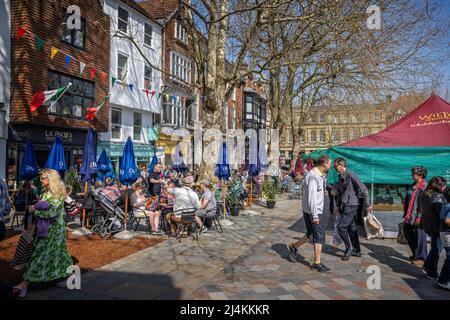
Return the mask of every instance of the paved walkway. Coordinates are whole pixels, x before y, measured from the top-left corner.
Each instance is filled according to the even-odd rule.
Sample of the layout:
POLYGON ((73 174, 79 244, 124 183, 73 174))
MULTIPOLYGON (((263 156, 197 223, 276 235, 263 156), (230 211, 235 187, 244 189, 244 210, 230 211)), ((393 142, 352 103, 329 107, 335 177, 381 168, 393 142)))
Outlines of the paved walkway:
MULTIPOLYGON (((343 263, 339 258, 343 250, 327 245, 324 249, 323 262, 333 270, 330 274, 319 274, 308 267, 313 255, 312 247, 308 244, 300 251, 304 261, 297 263, 290 262, 285 243, 303 235, 305 231, 303 219, 299 219, 299 201, 278 201, 274 211, 254 205, 253 212, 232 218, 234 225, 226 227, 224 235, 214 232, 201 235, 198 242, 185 237, 180 245, 174 238, 83 275, 82 276, 81 290, 53 289, 30 292, 28 299, 393 299, 450 299, 450 292, 435 289, 432 281, 425 278, 421 270, 408 262, 407 246, 398 244, 395 240, 366 240, 361 238, 363 256, 343 263), (367 266, 376 265, 381 269, 381 290, 368 290, 367 285, 367 266)), ((329 244, 332 232, 328 227, 327 240, 329 244)))

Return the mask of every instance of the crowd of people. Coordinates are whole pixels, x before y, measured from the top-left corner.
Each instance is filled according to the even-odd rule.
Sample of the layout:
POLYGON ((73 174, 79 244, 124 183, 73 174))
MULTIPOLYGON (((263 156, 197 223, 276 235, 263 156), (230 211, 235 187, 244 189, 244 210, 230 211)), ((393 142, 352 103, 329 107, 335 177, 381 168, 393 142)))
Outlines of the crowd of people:
MULTIPOLYGON (((319 272, 331 272, 321 261, 322 248, 325 241, 325 227, 326 219, 322 217, 328 212, 335 214, 338 222, 336 230, 345 247, 345 252, 340 259, 347 262, 352 256, 361 258, 361 250, 355 220, 360 198, 364 198, 364 207, 367 214, 372 212, 368 189, 359 179, 356 174, 347 168, 347 162, 345 158, 330 159, 327 155, 323 155, 314 163, 314 168, 304 174, 302 206, 303 216, 307 232, 305 236, 296 242, 287 244, 290 257, 293 262, 297 262, 299 255, 298 249, 309 242, 313 244, 314 250, 314 261, 310 268, 319 272), (333 163, 339 179, 335 185, 329 185, 326 178, 326 174, 330 169, 333 163)), ((406 238, 412 254, 409 258, 411 263, 422 268, 427 278, 434 280, 437 287, 450 290, 450 189, 445 178, 438 176, 433 177, 427 182, 427 168, 420 166, 411 168, 411 174, 414 181, 410 186, 404 199, 403 227, 400 231, 406 238), (438 270, 440 254, 445 249, 446 257, 442 269, 438 270), (427 251, 427 237, 431 239, 430 252, 427 251)))
MULTIPOLYGON (((325 154, 314 162, 308 160, 300 173, 286 170, 280 175, 281 185, 295 181, 303 183, 302 210, 307 232, 305 236, 296 242, 288 244, 289 256, 295 263, 298 259, 298 250, 309 241, 314 246, 314 260, 311 268, 319 272, 331 272, 321 261, 322 248, 325 242, 325 223, 324 214, 331 212, 338 217, 337 232, 345 246, 344 261, 354 257, 361 257, 361 249, 355 221, 360 198, 364 198, 364 206, 367 214, 372 212, 368 189, 359 179, 357 175, 347 168, 347 161, 343 158, 331 159, 325 154), (331 186, 325 177, 333 164, 339 175, 337 183, 331 186)), ((177 172, 169 167, 157 163, 151 173, 142 167, 141 175, 131 187, 120 186, 111 178, 96 182, 89 191, 97 197, 107 199, 114 203, 122 198, 128 191, 132 217, 146 219, 151 233, 160 237, 165 231, 176 237, 181 218, 181 213, 186 210, 195 211, 195 221, 201 231, 207 232, 212 218, 217 214, 218 201, 222 200, 225 182, 213 177, 209 180, 200 180, 196 172, 177 172)), ((57 171, 45 169, 40 172, 40 191, 30 182, 25 182, 16 197, 15 209, 25 211, 24 228, 35 227, 35 245, 22 282, 14 288, 14 296, 25 297, 30 282, 47 282, 60 280, 68 276, 67 269, 72 263, 66 242, 66 227, 67 217, 81 216, 82 208, 89 205, 76 199, 86 197, 83 193, 74 195, 71 186, 65 186, 57 171)), ((450 290, 450 191, 444 177, 433 177, 427 182, 427 170, 423 167, 413 167, 411 171, 413 181, 404 199, 403 231, 412 254, 410 258, 413 264, 422 267, 428 278, 436 280, 436 286, 450 290), (440 254, 445 248, 446 259, 439 273, 438 266, 440 254), (427 236, 431 238, 431 249, 427 251, 427 236)), ((234 171, 232 175, 232 188, 240 194, 241 205, 245 206, 249 193, 248 184, 252 181, 256 190, 261 187, 262 177, 250 177, 246 171, 234 171)), ((0 241, 5 236, 5 226, 3 219, 11 210, 6 183, 0 178, 0 241)))

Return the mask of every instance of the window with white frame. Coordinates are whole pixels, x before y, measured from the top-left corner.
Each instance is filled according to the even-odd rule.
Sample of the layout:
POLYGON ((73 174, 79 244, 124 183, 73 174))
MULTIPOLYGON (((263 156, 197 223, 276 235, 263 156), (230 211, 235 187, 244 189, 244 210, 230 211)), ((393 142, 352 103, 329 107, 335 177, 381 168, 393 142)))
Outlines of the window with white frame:
POLYGON ((172 51, 171 56, 171 73, 173 77, 177 80, 181 80, 187 83, 191 83, 191 61, 179 55, 172 51))
POLYGON ((144 32, 144 44, 150 47, 152 46, 152 37, 153 29, 151 25, 147 23, 145 23, 144 32))
POLYGON ((187 30, 178 20, 176 23, 175 37, 180 40, 186 44, 188 44, 188 37, 187 30))
POLYGON ((125 33, 128 33, 128 19, 129 15, 128 11, 122 8, 123 7, 118 7, 118 30, 119 30, 125 33))
POLYGON ((128 57, 125 55, 121 53, 118 53, 117 68, 117 79, 120 81, 126 81, 127 73, 127 67, 128 57))
POLYGON ((133 140, 137 141, 141 141, 142 127, 142 114, 137 112, 134 112, 133 115, 133 140))
POLYGON ((181 105, 181 99, 176 97, 169 97, 164 97, 163 110, 163 118, 164 124, 168 124, 177 127, 185 127, 186 123, 186 108, 181 105))
POLYGON ((152 75, 152 68, 147 64, 146 63, 144 70, 144 88, 147 89, 151 89, 152 75))
POLYGON ((112 138, 115 139, 121 139, 121 135, 122 117, 122 113, 121 109, 113 108, 111 110, 111 126, 112 138))
POLYGON ((232 125, 231 123, 232 129, 236 129, 236 108, 234 107, 232 111, 232 125))

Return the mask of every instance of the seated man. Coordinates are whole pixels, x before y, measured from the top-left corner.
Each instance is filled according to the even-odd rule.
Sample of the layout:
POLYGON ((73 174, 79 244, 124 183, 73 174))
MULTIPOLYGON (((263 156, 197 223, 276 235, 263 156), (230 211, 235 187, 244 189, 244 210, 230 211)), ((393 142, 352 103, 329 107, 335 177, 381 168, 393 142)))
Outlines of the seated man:
POLYGON ((185 185, 182 187, 176 187, 174 181, 170 180, 167 186, 167 192, 171 194, 174 198, 174 211, 166 215, 166 217, 169 222, 172 231, 172 235, 176 237, 176 232, 178 228, 178 225, 181 221, 181 211, 184 209, 191 209, 196 210, 200 208, 200 202, 197 194, 191 189, 185 185))
POLYGON ((200 186, 203 193, 200 203, 200 207, 196 213, 195 220, 202 231, 203 226, 202 222, 203 218, 213 218, 216 214, 216 201, 214 195, 208 187, 210 185, 209 181, 204 180, 200 182, 200 186))

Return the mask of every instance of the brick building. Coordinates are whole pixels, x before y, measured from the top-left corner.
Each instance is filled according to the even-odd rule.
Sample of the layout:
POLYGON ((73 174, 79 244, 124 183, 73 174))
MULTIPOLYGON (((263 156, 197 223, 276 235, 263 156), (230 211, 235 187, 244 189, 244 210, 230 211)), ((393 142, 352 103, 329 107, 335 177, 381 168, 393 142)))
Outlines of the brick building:
MULTIPOLYGON (((109 92, 109 56, 103 53, 109 51, 109 36, 110 22, 97 1, 91 2, 79 0, 45 1, 33 0, 11 1, 11 87, 9 131, 7 145, 8 180, 11 184, 18 179, 17 174, 27 139, 32 139, 39 167, 43 167, 56 136, 62 137, 68 167, 73 167, 81 162, 87 130, 91 124, 85 120, 86 108, 98 105, 109 92), (34 113, 30 113, 29 106, 34 93, 57 88, 68 84, 69 82, 73 84, 53 108, 48 110, 46 106, 42 106, 34 113), (81 22, 81 29, 74 30, 67 26, 68 17, 67 8, 71 5, 76 5, 80 8, 81 22), (27 31, 19 41, 17 35, 20 26, 27 31), (51 60, 52 48, 59 50, 51 60), (93 78, 91 69, 96 69, 93 78)), ((94 128, 99 132, 108 131, 109 104, 107 102, 98 114, 94 128)))

